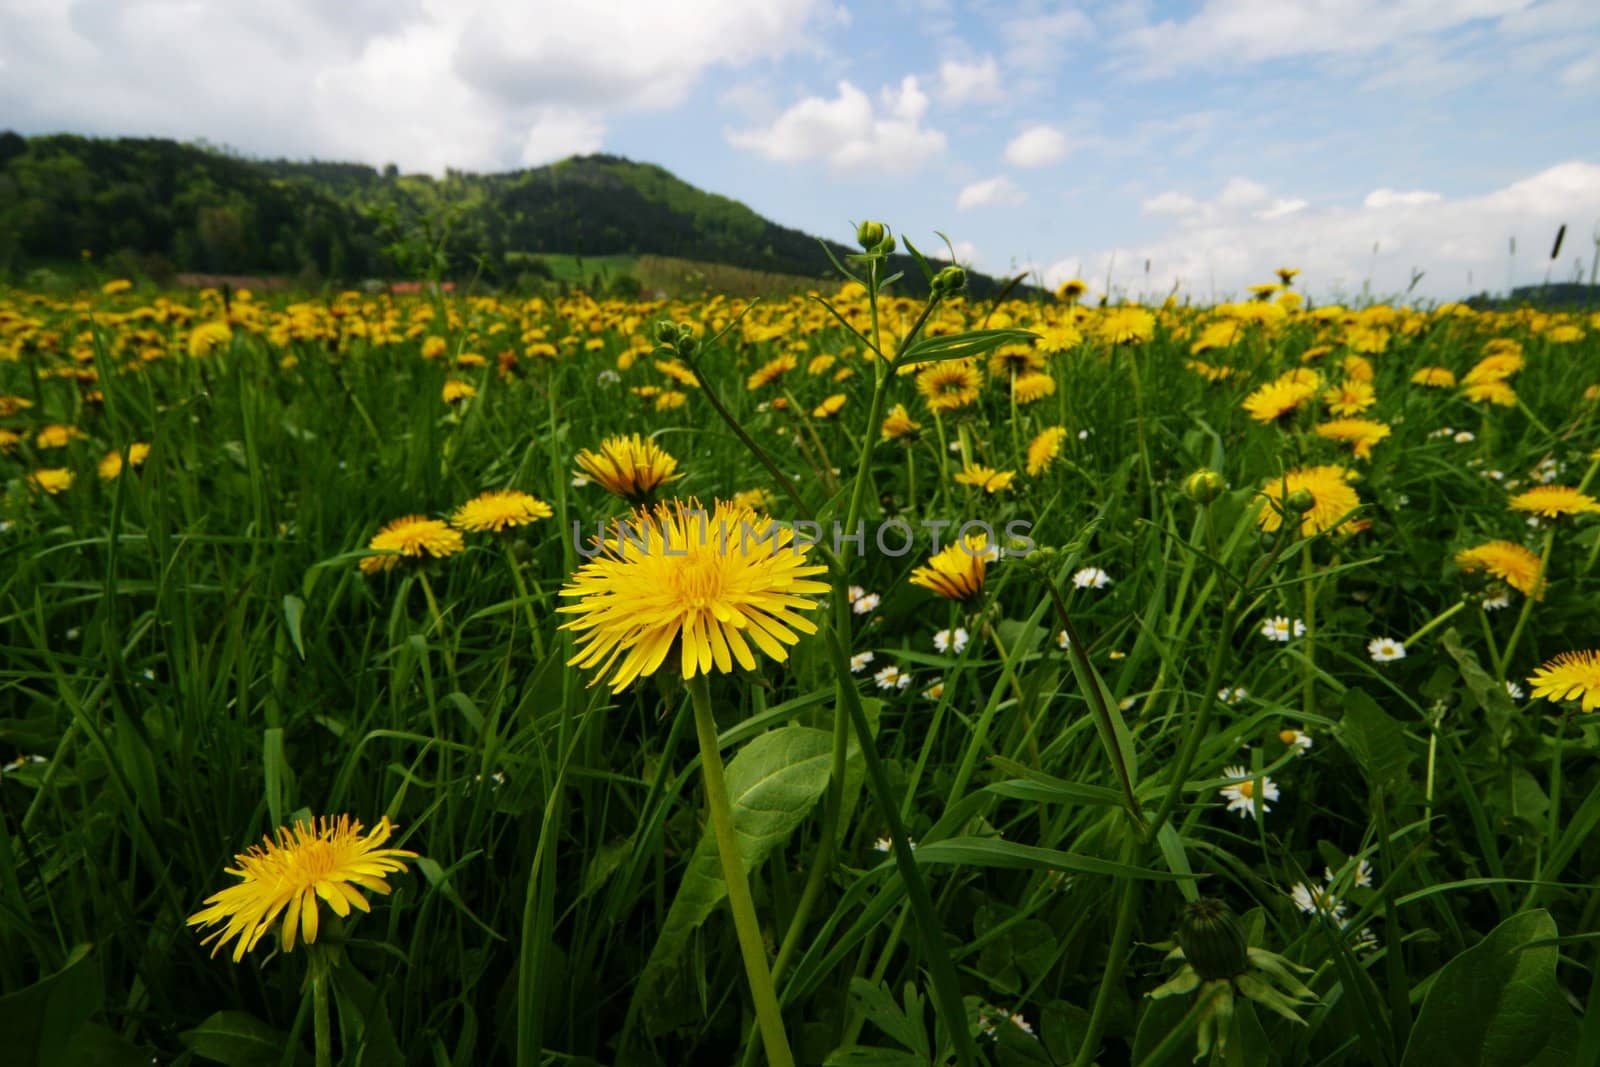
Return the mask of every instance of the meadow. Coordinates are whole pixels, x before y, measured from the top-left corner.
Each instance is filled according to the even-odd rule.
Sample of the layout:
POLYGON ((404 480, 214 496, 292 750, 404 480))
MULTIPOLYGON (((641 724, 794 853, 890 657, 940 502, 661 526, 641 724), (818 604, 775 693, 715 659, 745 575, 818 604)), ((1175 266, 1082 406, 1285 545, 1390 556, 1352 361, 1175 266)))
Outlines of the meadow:
POLYGON ((11 1063, 436 1064, 1215 1064, 1556 1065, 1600 1062, 1600 692, 1599 313, 1313 305, 1288 267, 1233 304, 1125 303, 1070 282, 1048 299, 968 300, 957 270, 931 274, 929 299, 901 297, 883 269, 893 236, 866 225, 842 288, 761 300, 155 291, 120 279, 69 296, 0 288, 0 1022, 11 1063))

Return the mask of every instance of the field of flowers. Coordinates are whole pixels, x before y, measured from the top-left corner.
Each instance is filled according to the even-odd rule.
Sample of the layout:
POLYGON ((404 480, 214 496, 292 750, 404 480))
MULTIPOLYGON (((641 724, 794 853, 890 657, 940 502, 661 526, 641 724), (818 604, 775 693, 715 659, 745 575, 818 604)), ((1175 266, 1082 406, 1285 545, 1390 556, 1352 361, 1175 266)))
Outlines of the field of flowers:
POLYGON ((770 301, 598 302, 588 297, 150 292, 120 280, 71 297, 0 289, 0 1024, 10 1063, 435 1064, 1165 1064, 1564 1065, 1600 1062, 1600 572, 1600 315, 1308 305, 1287 268, 1239 304, 1104 302, 1074 282, 1046 300, 968 301, 954 268, 932 277, 928 301, 896 296, 880 273, 892 237, 869 223, 842 290, 770 301))

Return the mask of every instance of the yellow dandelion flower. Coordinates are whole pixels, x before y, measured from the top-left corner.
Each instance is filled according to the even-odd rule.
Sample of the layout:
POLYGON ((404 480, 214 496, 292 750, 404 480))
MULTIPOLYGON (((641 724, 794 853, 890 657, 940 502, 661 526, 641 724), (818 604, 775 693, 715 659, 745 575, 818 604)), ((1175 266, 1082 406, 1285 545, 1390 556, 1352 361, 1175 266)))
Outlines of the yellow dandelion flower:
POLYGON ((959 484, 980 488, 986 493, 992 494, 1010 488, 1015 478, 1015 472, 1007 470, 1003 471, 980 465, 972 465, 954 475, 953 480, 959 484))
POLYGON ((228 345, 232 340, 233 332, 228 323, 223 321, 212 321, 197 325, 190 331, 187 342, 187 350, 190 358, 200 358, 228 345))
POLYGON ((84 433, 75 427, 59 424, 48 424, 38 430, 35 436, 35 445, 40 448, 57 448, 64 447, 72 440, 82 438, 84 433))
POLYGON ((477 389, 468 382, 454 379, 450 379, 445 382, 442 389, 442 400, 447 404, 453 404, 477 396, 477 389))
POLYGON ((1344 374, 1347 379, 1370 383, 1374 382, 1375 374, 1374 369, 1370 360, 1363 356, 1354 354, 1347 354, 1341 361, 1341 366, 1344 374))
POLYGON ((847 398, 846 393, 831 394, 815 407, 811 413, 813 418, 822 419, 830 418, 838 414, 846 404, 847 398))
POLYGON ((1512 348, 1503 348, 1491 352, 1472 367, 1461 379, 1463 385, 1470 385, 1503 380, 1525 368, 1526 362, 1519 346, 1512 348))
POLYGON ((969 607, 975 607, 982 596, 988 562, 996 556, 995 550, 988 545, 986 535, 977 534, 951 544, 929 558, 927 564, 914 569, 909 579, 912 584, 929 590, 945 598, 962 602, 969 607))
POLYGON ((15 431, 3 428, 0 428, 0 452, 11 452, 22 440, 22 435, 15 431))
POLYGON ((281 941, 284 952, 291 951, 298 939, 309 945, 317 940, 319 929, 318 898, 342 919, 353 909, 370 913, 370 906, 361 890, 388 895, 387 875, 404 870, 404 860, 417 858, 415 851, 380 847, 388 840, 393 829, 386 816, 365 835, 361 822, 343 816, 296 822, 291 829, 278 828, 275 840, 268 838, 235 857, 235 866, 226 870, 241 880, 204 900, 205 907, 185 920, 190 927, 222 926, 201 942, 212 945, 212 955, 233 940, 232 960, 239 962, 282 916, 281 941))
POLYGON ((1508 541, 1496 540, 1459 551, 1454 558, 1457 565, 1466 573, 1486 572, 1534 600, 1543 598, 1543 587, 1540 556, 1525 547, 1508 541))
POLYGON ((884 419, 881 429, 881 435, 884 440, 907 438, 915 434, 921 429, 921 424, 912 419, 903 404, 896 404, 884 419))
POLYGON ((1279 267, 1276 272, 1282 284, 1287 287, 1300 272, 1299 268, 1279 267))
POLYGON ((769 360, 747 378, 747 390, 756 391, 776 381, 786 373, 795 369, 799 363, 795 355, 786 353, 769 360))
MULTIPOLYGON (((104 480, 113 480, 120 476, 124 468, 124 457, 122 452, 113 450, 105 454, 98 465, 98 476, 104 480)), ((128 445, 126 465, 136 468, 142 465, 150 453, 150 444, 136 442, 128 445)))
POLYGON ((1026 473, 1031 477, 1036 477, 1047 469, 1060 454, 1061 447, 1067 435, 1067 431, 1064 427, 1057 426, 1047 428, 1036 435, 1026 449, 1026 473))
POLYGON ((1324 393, 1323 400, 1333 414, 1343 416, 1357 415, 1376 404, 1375 390, 1369 381, 1348 378, 1324 393))
POLYGON ((575 458, 581 472, 610 492, 634 504, 648 502, 661 486, 682 476, 676 473, 677 460, 653 442, 636 434, 605 439, 597 451, 581 450, 575 458))
POLYGON ((1012 384, 1012 395, 1018 405, 1029 404, 1054 394, 1057 383, 1051 374, 1040 372, 1036 372, 1017 377, 1012 384))
POLYGON ((1137 306, 1120 306, 1105 313, 1098 321, 1096 332, 1101 341, 1108 344, 1130 344, 1148 341, 1154 334, 1155 318, 1148 310, 1137 306))
POLYGON ((1411 375, 1410 381, 1414 384, 1432 388, 1449 388, 1456 385, 1457 379, 1453 372, 1447 368, 1435 366, 1426 366, 1420 368, 1411 375))
POLYGON ((807 374, 813 376, 819 376, 827 372, 837 360, 837 356, 830 354, 821 354, 814 356, 807 364, 807 374))
POLYGON ((1071 324, 1061 323, 1045 326, 1040 331, 1039 350, 1048 354, 1065 352, 1080 345, 1083 340, 1082 334, 1071 324))
POLYGON ((579 568, 560 593, 576 601, 557 610, 576 616, 561 627, 576 632, 577 650, 568 665, 597 670, 591 685, 605 679, 618 692, 639 677, 655 673, 675 651, 682 677, 756 667, 752 646, 782 663, 800 633, 815 633, 815 624, 797 612, 816 608, 811 596, 827 593, 828 585, 809 579, 826 568, 806 563, 809 546, 794 540, 794 532, 749 509, 719 500, 709 513, 695 501, 675 501, 635 510, 630 519, 618 521, 596 547, 596 556, 579 568))
POLYGON ((1360 505, 1360 498, 1348 481, 1354 473, 1336 464, 1291 469, 1281 478, 1269 479, 1259 496, 1267 501, 1257 515, 1258 526, 1269 532, 1278 530, 1282 523, 1285 499, 1303 490, 1312 497, 1312 505, 1300 518, 1300 536, 1307 537, 1324 532, 1343 522, 1342 529, 1349 529, 1348 515, 1360 505))
POLYGON ((552 517, 553 511, 548 504, 529 494, 515 490, 502 489, 487 491, 461 505, 450 518, 451 525, 465 532, 488 532, 499 533, 511 528, 527 525, 537 520, 552 517))
POLYGON ((732 499, 732 505, 736 508, 754 511, 762 511, 770 508, 772 501, 771 495, 766 489, 758 488, 735 493, 732 499))
POLYGON ((1014 344, 1001 346, 993 351, 988 360, 988 374, 993 379, 1003 381, 1040 371, 1046 364, 1046 358, 1044 354, 1027 345, 1014 344))
POLYGON ((681 385, 692 388, 699 388, 699 383, 694 373, 688 366, 677 360, 657 360, 653 363, 657 370, 681 385))
POLYGON ((1464 394, 1468 400, 1477 403, 1486 403, 1510 407, 1516 404, 1517 396, 1513 388, 1504 380, 1490 380, 1465 385, 1464 394))
POLYGON ((1236 368, 1225 365, 1213 365, 1200 360, 1186 360, 1184 366, 1189 370, 1199 375, 1209 382, 1215 383, 1223 381, 1234 376, 1237 372, 1236 368))
POLYGON ((402 559, 418 562, 452 555, 464 549, 464 542, 460 533, 445 522, 420 515, 410 515, 392 521, 380 529, 369 542, 368 549, 391 554, 366 556, 358 563, 362 573, 371 574, 393 570, 402 559))
POLYGON ((1254 391, 1240 405, 1256 421, 1266 423, 1285 418, 1295 412, 1316 393, 1317 385, 1280 379, 1265 384, 1254 391))
POLYGON ((1562 324, 1551 329, 1545 336, 1550 343, 1557 344, 1570 344, 1582 341, 1586 333, 1579 327, 1572 324, 1562 324))
POLYGON ((979 370, 966 360, 952 360, 933 364, 916 375, 916 385, 930 411, 941 414, 957 410, 972 403, 978 398, 983 380, 979 370))
POLYGON ((1545 698, 1552 702, 1567 700, 1581 700, 1581 711, 1589 712, 1600 706, 1600 652, 1590 650, 1560 653, 1528 678, 1534 699, 1545 698))
POLYGON ((1353 455, 1360 459, 1370 459, 1373 446, 1391 435, 1391 428, 1383 422, 1359 418, 1344 418, 1321 423, 1314 427, 1314 431, 1323 438, 1351 445, 1353 455))
POLYGON ((1075 277, 1062 282, 1055 290, 1054 294, 1058 300, 1069 305, 1077 302, 1087 292, 1087 283, 1075 277))
POLYGON ((666 390, 655 397, 654 407, 657 412, 663 412, 676 409, 685 405, 688 400, 688 394, 678 390, 666 390))
POLYGON ((422 358, 430 360, 438 358, 445 352, 447 344, 444 338, 437 336, 429 336, 423 340, 420 353, 422 358))
POLYGON ((131 280, 123 278, 109 281, 105 283, 101 286, 101 294, 108 296, 115 295, 130 290, 133 286, 131 280))
POLYGON ((1527 512, 1546 519, 1555 519, 1600 511, 1600 501, 1571 487, 1555 485, 1536 486, 1510 498, 1508 505, 1514 511, 1527 512))
POLYGON ((49 495, 56 495, 70 488, 74 480, 74 473, 68 468, 42 468, 32 471, 26 478, 31 488, 49 495))

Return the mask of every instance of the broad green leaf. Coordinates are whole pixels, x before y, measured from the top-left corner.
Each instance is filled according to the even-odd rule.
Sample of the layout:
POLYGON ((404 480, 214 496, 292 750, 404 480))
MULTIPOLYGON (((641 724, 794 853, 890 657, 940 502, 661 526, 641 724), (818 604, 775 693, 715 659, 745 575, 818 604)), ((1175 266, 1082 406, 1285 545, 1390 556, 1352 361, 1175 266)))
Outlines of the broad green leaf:
POLYGON ((957 334, 921 338, 898 354, 894 361, 897 367, 926 362, 966 358, 984 354, 1004 344, 1028 343, 1038 336, 1028 331, 1009 329, 971 330, 957 334))
POLYGON ((77 1034, 101 1005, 103 990, 100 970, 88 959, 92 946, 82 945, 72 951, 62 969, 24 988, 0 998, 0 1033, 3 1037, 5 1062, 20 1067, 49 1067, 69 1061, 67 1052, 77 1034))
MULTIPOLYGON (((287 1039, 286 1035, 251 1014, 235 1011, 221 1011, 210 1016, 197 1027, 179 1035, 183 1044, 201 1058, 223 1064, 227 1067, 276 1067, 283 1062, 287 1039)), ((308 1058, 297 1053, 291 1063, 305 1063, 308 1058)))
POLYGON ((1479 943, 1448 962, 1433 979, 1408 1042, 1400 1067, 1567 1067, 1578 1062, 1578 1023, 1556 980, 1557 949, 1552 943, 1530 948, 1531 941, 1547 942, 1558 934, 1555 922, 1546 911, 1521 912, 1504 921, 1479 943))
POLYGON ((1358 763, 1372 785, 1392 790, 1406 781, 1407 769, 1415 756, 1400 724, 1381 709, 1371 697, 1359 689, 1351 688, 1343 695, 1344 713, 1337 727, 1338 736, 1346 749, 1358 763))
MULTIPOLYGON (((726 765, 726 778, 742 866, 748 871, 757 866, 799 826, 822 795, 828 783, 832 741, 828 732, 807 727, 790 726, 755 737, 726 765)), ((727 894, 715 837, 708 825, 690 860, 656 942, 637 983, 630 1015, 636 1011, 650 1033, 659 1036, 697 1014, 690 995, 691 982, 685 966, 689 939, 727 894)))
POLYGON ((302 661, 306 659, 302 636, 302 622, 306 603, 299 597, 289 594, 283 597, 283 607, 285 624, 292 642, 302 661))

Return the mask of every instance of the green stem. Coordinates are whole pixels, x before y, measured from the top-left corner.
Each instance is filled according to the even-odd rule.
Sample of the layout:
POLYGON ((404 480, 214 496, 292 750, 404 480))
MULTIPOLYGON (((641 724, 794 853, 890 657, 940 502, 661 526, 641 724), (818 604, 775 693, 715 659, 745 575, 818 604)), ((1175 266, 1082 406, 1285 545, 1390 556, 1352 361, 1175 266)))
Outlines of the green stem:
MULTIPOLYGON (((1112 998, 1112 990, 1120 984, 1117 979, 1126 962, 1127 949, 1131 940, 1134 914, 1136 907, 1137 884, 1135 879, 1126 876, 1118 878, 1122 891, 1119 898, 1117 918, 1104 969, 1088 1023, 1074 1063, 1074 1067, 1092 1067, 1095 1054, 1104 1033, 1112 998)), ((1138 863, 1137 852, 1142 852, 1143 848, 1135 849, 1131 836, 1123 849, 1123 863, 1138 863)))
POLYGON ((460 688, 457 676, 454 655, 444 624, 440 609, 425 570, 419 568, 417 573, 430 613, 434 628, 439 635, 446 665, 452 684, 456 689, 460 688))
POLYGON ((687 681, 692 700, 707 801, 737 935, 769 1065, 773 1067, 793 1067, 794 1062, 766 958, 765 948, 736 836, 706 676, 698 673, 687 681))
POLYGON ((1462 600, 1453 605, 1430 620, 1403 641, 1403 646, 1409 650, 1426 635, 1453 617, 1467 606, 1468 601, 1462 600))
MULTIPOLYGON (((501 542, 508 565, 511 571, 518 599, 523 603, 531 634, 536 657, 542 662, 545 657, 542 635, 540 629, 520 566, 513 553, 509 541, 502 539, 501 542)), ((546 606, 541 595, 541 608, 546 606)))
POLYGON ((316 1067, 332 1067, 332 1035, 329 990, 331 969, 322 950, 312 947, 311 952, 311 980, 313 1004, 315 1060, 316 1067))

